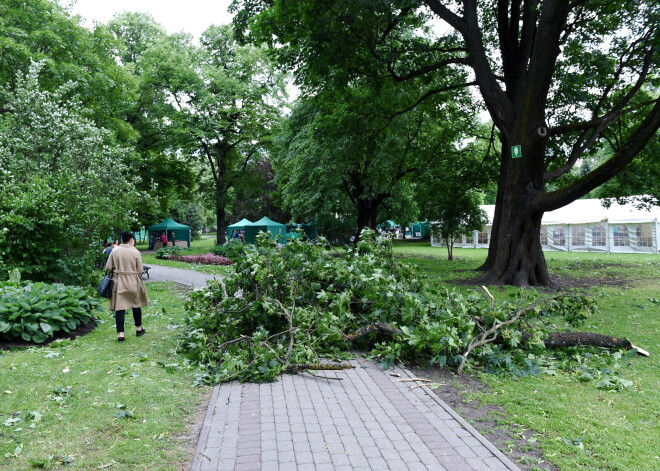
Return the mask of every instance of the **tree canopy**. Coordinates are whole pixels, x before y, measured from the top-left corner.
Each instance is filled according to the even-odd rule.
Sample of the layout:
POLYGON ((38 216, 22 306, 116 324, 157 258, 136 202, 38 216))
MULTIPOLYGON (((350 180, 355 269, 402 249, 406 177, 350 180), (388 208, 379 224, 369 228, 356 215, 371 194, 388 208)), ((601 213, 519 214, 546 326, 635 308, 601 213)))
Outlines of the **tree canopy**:
POLYGON ((622 171, 640 152, 660 127, 660 99, 653 89, 657 84, 660 7, 653 1, 566 2, 562 0, 527 0, 501 1, 383 0, 368 3, 357 0, 337 0, 325 2, 282 0, 265 1, 235 0, 236 24, 244 40, 269 43, 280 64, 294 70, 299 83, 308 90, 344 85, 363 76, 401 84, 410 80, 447 76, 450 71, 463 70, 465 79, 435 87, 430 83, 411 106, 443 91, 475 86, 497 130, 501 146, 501 161, 494 223, 484 281, 520 285, 552 284, 539 241, 540 223, 544 212, 559 208, 590 192, 622 171), (583 158, 598 152, 615 129, 620 130, 617 144, 608 160, 576 179, 565 178, 583 158), (512 158, 511 148, 520 145, 522 158, 512 158), (435 33, 432 21, 448 32, 435 33))

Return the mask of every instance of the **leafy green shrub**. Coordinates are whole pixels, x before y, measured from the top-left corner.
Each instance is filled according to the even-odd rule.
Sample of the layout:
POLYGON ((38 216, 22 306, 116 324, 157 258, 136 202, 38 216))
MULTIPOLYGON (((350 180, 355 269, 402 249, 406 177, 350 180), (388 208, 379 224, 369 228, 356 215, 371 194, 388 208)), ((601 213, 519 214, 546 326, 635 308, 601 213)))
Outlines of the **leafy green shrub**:
POLYGON ((220 283, 210 284, 207 289, 194 292, 187 306, 190 316, 179 347, 192 361, 203 367, 202 380, 211 383, 236 379, 243 381, 270 381, 292 364, 317 362, 323 356, 336 356, 355 348, 370 350, 386 367, 397 361, 456 366, 461 363, 470 341, 494 323, 507 320, 523 306, 526 313, 524 320, 499 328, 496 343, 489 343, 475 350, 470 357, 472 364, 481 365, 491 370, 520 374, 540 373, 543 355, 533 355, 545 349, 542 338, 549 329, 569 329, 589 316, 594 307, 593 302, 581 296, 570 296, 547 300, 535 300, 533 292, 522 292, 507 302, 496 305, 483 296, 457 294, 426 285, 414 276, 415 271, 393 259, 391 240, 375 236, 372 231, 364 231, 357 247, 340 255, 323 243, 315 245, 294 240, 280 250, 262 237, 255 246, 246 243, 243 256, 235 259, 235 273, 220 283), (379 323, 386 324, 394 329, 394 335, 384 335, 375 331, 352 339, 350 334, 379 323))
POLYGON ((168 247, 170 246, 161 248, 156 251, 156 259, 169 259, 173 257, 181 255, 182 251, 181 247, 176 246, 168 247))
POLYGON ((223 256, 231 260, 234 260, 241 257, 245 254, 247 244, 237 239, 231 239, 224 244, 220 245, 215 245, 211 250, 214 254, 223 256))
POLYGON ((21 338, 26 341, 41 343, 53 336, 55 332, 62 331, 68 333, 74 330, 79 326, 88 322, 96 311, 100 311, 101 300, 83 288, 56 284, 8 281, 0 283, 0 336, 9 339, 21 338))

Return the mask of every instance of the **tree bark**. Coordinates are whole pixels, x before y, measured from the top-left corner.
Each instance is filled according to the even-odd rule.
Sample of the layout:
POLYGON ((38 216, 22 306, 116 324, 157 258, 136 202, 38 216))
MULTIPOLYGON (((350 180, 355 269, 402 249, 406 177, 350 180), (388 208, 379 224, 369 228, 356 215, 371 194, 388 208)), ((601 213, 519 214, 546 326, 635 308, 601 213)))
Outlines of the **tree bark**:
POLYGON ((596 346, 611 349, 632 349, 633 345, 628 339, 621 337, 616 337, 590 332, 556 332, 548 335, 544 340, 545 348, 557 348, 575 346, 596 346))
POLYGON ((515 134, 527 137, 510 140, 502 136, 503 151, 495 212, 491 232, 487 259, 480 269, 486 272, 481 281, 485 284, 508 284, 522 287, 537 286, 553 286, 540 241, 540 230, 543 213, 536 205, 537 199, 544 191, 543 175, 544 171, 545 139, 536 135, 537 122, 519 126, 526 130, 515 134), (512 159, 511 150, 512 145, 522 145, 522 157, 512 159))
POLYGON ((217 228, 216 245, 223 245, 226 241, 226 237, 225 233, 226 229, 226 220, 225 203, 224 192, 217 191, 216 196, 216 220, 217 228))
POLYGON ((358 212, 357 219, 357 231, 355 241, 357 243, 360 233, 364 227, 375 230, 376 226, 378 207, 380 203, 374 199, 366 198, 357 198, 357 208, 358 212))

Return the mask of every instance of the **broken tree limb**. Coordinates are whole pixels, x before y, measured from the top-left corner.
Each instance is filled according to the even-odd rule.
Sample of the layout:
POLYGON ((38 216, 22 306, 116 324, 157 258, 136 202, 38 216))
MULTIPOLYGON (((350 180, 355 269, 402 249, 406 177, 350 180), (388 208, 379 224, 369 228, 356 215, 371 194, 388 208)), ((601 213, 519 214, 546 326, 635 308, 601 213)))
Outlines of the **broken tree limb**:
POLYGON ((338 370, 351 369, 354 367, 351 365, 346 363, 336 364, 322 364, 319 363, 315 364, 291 364, 286 367, 285 372, 296 372, 310 370, 338 370))
POLYGON ((396 382, 431 382, 433 381, 429 379, 417 378, 408 378, 404 379, 400 379, 393 381, 396 382))
POLYGON ((345 336, 345 340, 350 342, 367 334, 371 332, 377 331, 384 334, 395 335, 404 333, 399 329, 388 324, 384 323, 376 323, 374 324, 368 325, 361 328, 352 333, 345 336))
POLYGON ((478 335, 471 339, 462 356, 462 360, 457 369, 457 373, 461 373, 465 365, 468 356, 472 350, 487 343, 494 342, 497 338, 497 332, 501 327, 515 323, 526 313, 534 310, 540 304, 567 296, 562 294, 549 298, 545 298, 515 312, 512 317, 505 321, 498 322, 494 321, 491 328, 482 332, 478 335))
POLYGON ((629 339, 621 337, 617 337, 591 332, 555 332, 548 335, 544 340, 545 348, 556 348, 576 346, 595 346, 610 349, 619 349, 636 350, 638 354, 645 356, 650 356, 649 352, 634 345, 629 339))

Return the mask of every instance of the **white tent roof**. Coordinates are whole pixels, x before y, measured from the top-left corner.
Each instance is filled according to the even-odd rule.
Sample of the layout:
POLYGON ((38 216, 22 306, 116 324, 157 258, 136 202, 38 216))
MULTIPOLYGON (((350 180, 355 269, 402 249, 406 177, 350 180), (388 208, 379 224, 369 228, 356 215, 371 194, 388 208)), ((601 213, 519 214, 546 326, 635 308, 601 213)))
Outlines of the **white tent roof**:
MULTIPOLYGON (((553 211, 544 213, 542 221, 543 225, 573 224, 602 222, 607 221, 610 223, 638 223, 656 221, 660 220, 660 207, 654 207, 649 211, 637 209, 632 204, 620 205, 615 202, 608 208, 603 207, 600 199, 584 199, 574 201, 568 205, 553 211)), ((481 205, 481 208, 485 210, 489 220, 489 224, 492 224, 494 213, 495 205, 481 205)))

